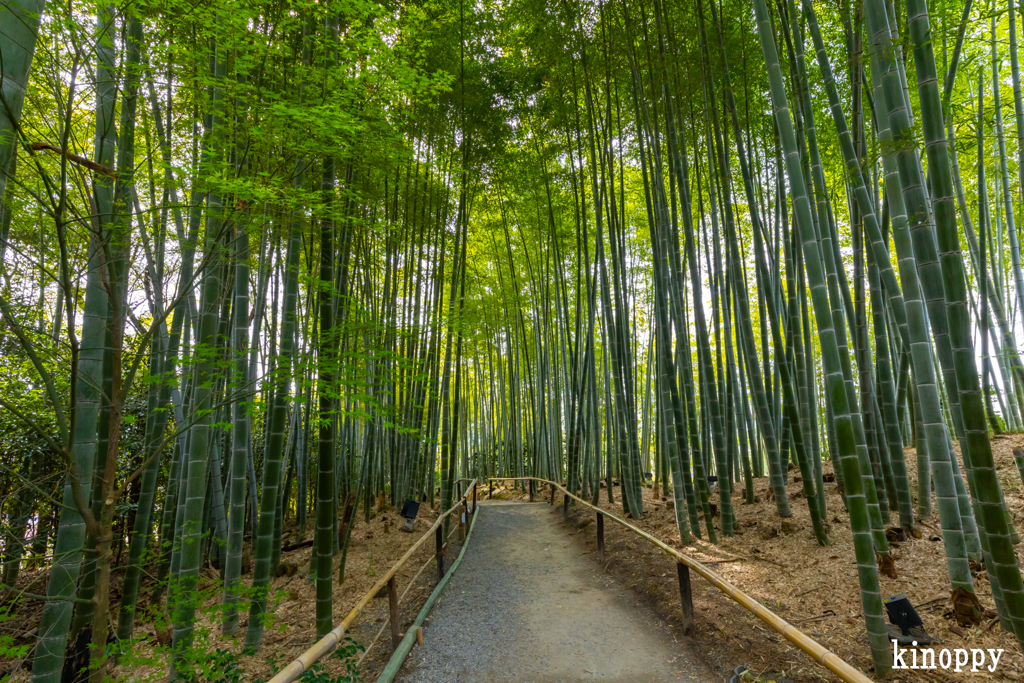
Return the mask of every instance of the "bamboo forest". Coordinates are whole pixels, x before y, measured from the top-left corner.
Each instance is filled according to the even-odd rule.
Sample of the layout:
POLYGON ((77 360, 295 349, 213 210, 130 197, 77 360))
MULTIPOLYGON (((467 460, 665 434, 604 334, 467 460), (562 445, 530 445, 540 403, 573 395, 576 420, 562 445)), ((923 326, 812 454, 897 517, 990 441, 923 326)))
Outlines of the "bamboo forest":
MULTIPOLYGON (((403 680, 507 680, 409 672, 436 655, 444 617, 412 619, 462 546, 470 576, 492 573, 465 536, 480 504, 484 545, 503 506, 533 501, 580 562, 658 605, 685 652, 714 651, 720 676, 671 680, 727 680, 736 664, 785 673, 786 680, 960 680, 936 655, 943 648, 981 648, 988 680, 1022 680, 1024 632, 1024 285, 1019 228, 1024 219, 1024 113, 1017 0, 66 0, 0 0, 0 680, 59 683, 131 680, 214 682, 267 680, 322 638, 336 652, 291 681, 373 681, 392 651, 371 636, 417 638, 403 680), (929 674, 903 671, 919 654, 907 633, 934 647, 929 674), (695 578, 688 619, 689 569, 701 563, 739 592, 695 578), (891 603, 902 595, 919 626, 900 631, 891 603), (397 618, 395 581, 412 590, 408 618, 397 618), (657 538, 657 559, 629 528, 657 538)), ((493 594, 462 614, 513 610, 493 594)), ((573 611, 586 600, 562 595, 548 607, 573 611)), ((664 680, 638 671, 613 680, 664 680)), ((543 571, 529 581, 549 591, 543 571)))

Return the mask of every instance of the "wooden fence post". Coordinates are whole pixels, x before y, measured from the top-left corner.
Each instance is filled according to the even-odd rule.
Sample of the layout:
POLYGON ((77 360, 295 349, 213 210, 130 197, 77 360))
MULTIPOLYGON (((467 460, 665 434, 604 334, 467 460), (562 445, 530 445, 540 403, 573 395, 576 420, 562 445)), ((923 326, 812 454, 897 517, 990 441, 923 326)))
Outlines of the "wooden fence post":
POLYGON ((489 478, 489 499, 493 499, 493 495, 494 481, 492 477, 490 480, 489 478))
POLYGON ((568 514, 569 498, 568 492, 563 495, 563 518, 567 517, 568 514))
POLYGON ((554 484, 549 484, 550 492, 551 492, 549 505, 553 506, 554 505, 555 493, 555 489, 556 491, 554 484))
POLYGON ((531 478, 529 481, 528 479, 529 502, 534 502, 534 482, 531 478))
POLYGON ((604 516, 601 512, 597 512, 597 542, 599 562, 603 564, 605 559, 604 525, 604 516))
POLYGON ((459 538, 460 542, 465 541, 466 537, 466 533, 468 516, 468 503, 466 497, 462 501, 462 505, 463 509, 460 513, 459 524, 459 538))
POLYGON ((473 506, 472 510, 474 515, 476 514, 478 502, 477 501, 477 489, 478 487, 476 483, 474 483, 473 492, 473 506))
POLYGON ((692 635, 695 631, 691 586, 689 567, 681 562, 677 562, 677 569, 683 619, 683 627, 684 635, 692 635))
POLYGON ((388 582, 388 589, 389 609, 392 644, 393 651, 397 649, 400 642, 399 634, 398 611, 398 600, 396 582, 393 575, 388 582))
POLYGON ((436 554, 438 570, 438 576, 439 582, 444 576, 444 567, 443 544, 443 525, 439 525, 436 530, 435 536, 436 546, 436 554))

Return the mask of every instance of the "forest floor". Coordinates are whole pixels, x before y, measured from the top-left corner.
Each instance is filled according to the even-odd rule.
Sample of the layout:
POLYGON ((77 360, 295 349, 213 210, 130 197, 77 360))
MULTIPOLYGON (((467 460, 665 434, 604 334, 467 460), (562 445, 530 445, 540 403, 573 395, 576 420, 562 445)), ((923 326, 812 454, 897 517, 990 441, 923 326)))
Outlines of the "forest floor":
MULTIPOLYGON (((221 636, 221 584, 217 570, 208 566, 201 571, 199 588, 204 600, 197 616, 195 636, 200 665, 212 670, 198 678, 204 683, 227 683, 264 681, 315 643, 315 585, 308 579, 311 548, 308 544, 290 551, 286 550, 312 538, 313 519, 309 524, 305 537, 301 537, 293 520, 286 521, 279 575, 272 581, 271 604, 274 612, 257 655, 241 653, 248 620, 247 607, 240 611, 240 628, 233 636, 221 636)), ((397 530, 403 520, 393 511, 374 507, 370 522, 366 524, 362 508, 358 511, 346 561, 346 582, 334 585, 334 625, 339 624, 370 589, 432 525, 438 516, 427 504, 421 505, 412 534, 397 530)), ((110 674, 117 681, 159 681, 167 679, 169 632, 165 627, 170 615, 156 613, 147 601, 154 582, 144 578, 140 596, 141 608, 135 623, 135 643, 110 674)), ((374 599, 354 622, 349 634, 360 650, 346 660, 325 658, 323 671, 330 677, 342 676, 350 663, 367 671, 379 670, 381 656, 385 663, 391 652, 386 591, 383 599, 374 599)), ((8 619, 0 622, 0 636, 10 636, 14 646, 30 646, 22 657, 0 659, 0 681, 14 683, 29 680, 32 652, 42 611, 42 600, 0 596, 0 613, 10 607, 8 619)), ((398 573, 397 589, 401 598, 400 611, 403 624, 410 623, 436 582, 435 543, 429 538, 398 573)), ((46 569, 23 569, 17 588, 34 593, 45 593, 46 569)), ((446 554, 448 564, 459 550, 457 517, 453 517, 446 554)), ((112 572, 111 602, 118 604, 125 569, 121 565, 112 572)), ((243 591, 251 585, 252 573, 243 567, 243 591)), ((335 557, 335 578, 341 556, 335 557)))
MULTIPOLYGON (((697 540, 682 548, 670 500, 645 487, 644 515, 631 523, 710 566, 729 581, 854 666, 875 679, 863 621, 849 518, 835 484, 826 484, 830 546, 817 545, 797 470, 792 470, 788 489, 793 515, 783 532, 767 478, 755 479, 755 504, 742 504, 742 487, 732 495, 738 527, 733 538, 720 537, 717 545, 697 540)), ((1024 681, 1024 657, 1014 637, 999 627, 985 571, 974 571, 975 588, 986 613, 981 624, 972 628, 958 626, 953 619, 944 550, 933 498, 933 518, 919 521, 923 537, 891 543, 896 576, 880 576, 883 598, 904 592, 920 614, 927 632, 938 640, 933 648, 1004 649, 995 672, 912 671, 894 672, 885 680, 950 682, 962 680, 1024 681)), ((747 664, 753 672, 783 673, 794 682, 839 680, 701 577, 691 574, 697 631, 693 638, 707 658, 724 670, 747 664)), ((606 563, 604 570, 647 598, 652 610, 674 625, 682 619, 674 560, 628 530, 605 521, 606 563)), ((993 451, 1003 492, 1018 530, 1024 529, 1024 487, 1012 456, 1013 447, 1024 447, 1024 434, 993 437, 993 451)), ((596 536, 592 513, 571 505, 566 525, 584 550, 596 557, 596 536)), ((602 487, 600 507, 623 516, 619 487, 613 488, 616 504, 609 504, 606 490, 602 487)), ((905 455, 916 503, 916 450, 907 448, 905 455)), ((522 491, 496 487, 495 497, 522 498, 522 491)), ((549 513, 561 517, 561 494, 549 513)), ((1024 567, 1024 543, 1017 547, 1018 562, 1024 567)), ((830 462, 822 463, 826 477, 833 473, 830 462)), ((546 490, 535 499, 546 500, 546 490)))
MULTIPOLYGON (((797 472, 793 471, 788 489, 794 516, 783 531, 766 478, 755 480, 756 503, 742 504, 742 493, 733 492, 738 533, 715 544, 694 540, 685 550, 847 661, 873 676, 862 618, 849 521, 834 483, 826 485, 830 546, 816 544, 797 472)), ((991 616, 974 628, 958 627, 951 617, 948 579, 936 513, 930 519, 921 521, 923 537, 892 544, 896 576, 881 576, 883 597, 904 592, 917 609, 928 632, 938 640, 936 648, 1003 648, 997 671, 970 673, 972 680, 1024 681, 1024 658, 1017 643, 991 616)), ((227 651, 237 660, 239 676, 209 680, 265 680, 315 642, 315 588, 307 579, 311 549, 307 546, 281 554, 285 575, 273 580, 274 617, 257 656, 240 654, 248 616, 243 610, 237 635, 221 637, 217 570, 204 568, 200 586, 207 594, 197 628, 199 652, 227 651)), ((746 663, 756 672, 782 672, 794 682, 836 680, 830 673, 701 578, 694 575, 693 586, 697 631, 693 641, 713 667, 725 671, 746 663)), ((376 510, 367 524, 360 509, 347 557, 346 582, 334 585, 334 620, 337 625, 383 574, 431 526, 437 515, 423 504, 413 534, 398 532, 398 517, 393 511, 376 510), (385 518, 391 531, 384 533, 385 518)), ((681 615, 674 561, 630 532, 609 521, 606 525, 606 563, 602 570, 641 597, 660 618, 677 630, 681 615)), ((137 620, 133 650, 110 674, 121 680, 159 680, 166 675, 166 632, 155 627, 167 618, 144 607, 137 620)), ((391 653, 386 600, 372 600, 348 634, 368 653, 356 655, 362 681, 373 681, 391 653)), ((436 582, 433 543, 428 541, 398 575, 402 632, 410 624, 436 582)), ((1024 447, 1024 435, 1007 435, 991 440, 1000 480, 1017 529, 1024 529, 1024 488, 1012 457, 1012 447, 1024 447)), ((13 646, 34 646, 43 601, 0 595, 0 609, 11 608, 0 629, 13 646)), ((645 487, 645 514, 633 523, 676 548, 681 548, 670 501, 645 487)), ((593 515, 573 506, 565 529, 581 550, 597 562, 593 515)), ((0 659, 0 680, 28 681, 32 649, 21 656, 0 659)), ((940 670, 895 672, 888 680, 953 682, 964 676, 940 670)), ((21 572, 17 588, 32 593, 45 593, 46 570, 27 568, 21 572)), ((984 571, 974 576, 978 596, 989 615, 995 608, 984 571)), ((906 450, 912 492, 916 492, 916 451, 906 450)), ((602 489, 601 507, 621 515, 621 496, 615 487, 616 504, 608 504, 607 491, 602 489)), ((324 670, 335 677, 345 672, 346 662, 331 657, 324 670)), ((123 567, 113 571, 111 601, 119 601, 123 567)), ((495 499, 522 499, 522 491, 496 487, 495 499)), ((283 540, 287 546, 301 543, 297 529, 289 522, 283 540)), ((447 553, 449 563, 459 549, 454 524, 447 553)), ((1018 561, 1024 566, 1024 546, 1017 545, 1018 561)), ((143 595, 151 592, 152 582, 143 581, 143 595)), ((560 518, 560 505, 546 511, 560 518)), ((831 464, 822 464, 826 475, 831 475, 831 464)))

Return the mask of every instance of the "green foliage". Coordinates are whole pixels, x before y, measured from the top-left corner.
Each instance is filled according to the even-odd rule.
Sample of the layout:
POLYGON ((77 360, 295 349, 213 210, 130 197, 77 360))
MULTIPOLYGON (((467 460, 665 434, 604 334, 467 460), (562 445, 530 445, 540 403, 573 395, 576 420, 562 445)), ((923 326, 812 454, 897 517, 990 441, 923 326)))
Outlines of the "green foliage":
POLYGON ((336 674, 328 673, 326 665, 321 661, 316 663, 298 679, 303 683, 359 683, 360 679, 358 664, 359 654, 366 649, 350 637, 346 636, 330 656, 331 659, 340 661, 344 669, 344 673, 336 674))
MULTIPOLYGON (((3 629, 0 633, 0 659, 5 661, 20 660, 28 653, 31 648, 29 644, 21 645, 16 645, 14 636, 9 633, 7 629, 3 629)), ((18 616, 11 613, 14 603, 9 603, 0 610, 0 629, 4 623, 17 620, 18 616)))
MULTIPOLYGON (((689 449, 698 486, 686 494, 697 531, 696 497, 707 496, 705 475, 729 466, 724 433, 743 420, 725 387, 737 357, 764 368, 758 415, 780 438, 785 432, 777 390, 794 328, 781 330, 764 295, 808 307, 801 411, 843 398, 821 390, 849 349, 826 329, 830 311, 847 327, 837 289, 859 247, 843 194, 859 184, 858 211, 889 216, 867 227, 876 261, 907 224, 895 207, 897 177, 878 178, 892 142, 869 131, 885 102, 863 96, 885 75, 866 62, 864 92, 853 69, 851 5, 818 1, 821 52, 840 68, 825 96, 821 58, 788 43, 803 24, 795 3, 763 3, 780 61, 773 81, 762 67, 754 10, 747 0, 716 1, 710 46, 691 3, 503 1, 237 0, 199 4, 177 0, 73 2, 45 6, 14 146, 18 169, 5 188, 0 271, 0 542, 21 541, 25 518, 53 519, 75 508, 61 495, 73 425, 87 446, 96 433, 74 395, 85 386, 93 395, 122 380, 112 413, 121 417, 112 479, 119 498, 84 503, 112 507, 98 538, 113 537, 120 553, 138 509, 174 490, 168 447, 140 496, 149 437, 195 428, 180 462, 224 476, 235 401, 252 397, 237 470, 247 470, 250 449, 256 482, 229 520, 236 531, 249 519, 258 586, 265 591, 281 527, 276 491, 290 482, 284 509, 304 519, 319 497, 310 484, 320 427, 331 427, 337 477, 330 488, 358 504, 385 489, 398 501, 439 484, 450 497, 452 477, 493 468, 517 474, 581 469, 586 485, 617 475, 631 506, 637 506, 638 475, 667 448, 650 430, 673 382, 679 383, 677 450, 689 449), (105 298, 123 284, 123 338, 89 346, 105 380, 79 384, 89 262, 99 253, 90 228, 99 226, 112 266, 90 281, 105 298), (249 309, 255 387, 230 373, 246 344, 233 348, 225 319, 235 304, 222 286, 238 263, 249 309), (807 295, 800 270, 822 266, 781 246, 792 216, 822 244, 836 240, 836 259, 807 295), (796 114, 790 173, 799 181, 809 152, 815 181, 804 193, 785 177, 770 92, 796 114), (652 390, 643 386, 645 338, 674 346, 652 390), (164 434, 146 435, 150 388, 174 391, 183 420, 163 396, 164 434), (749 299, 740 341, 731 334, 727 290, 743 283, 749 299), (149 376, 148 353, 168 340, 179 350, 162 376, 149 376), (81 160, 115 158, 106 118, 117 126, 117 180, 81 160), (850 134, 829 123, 831 111, 857 101, 850 134), (660 314, 666 337, 655 335, 655 278, 671 299, 660 314), (716 122, 726 118, 726 89, 740 121, 719 142, 716 122), (332 330, 312 312, 336 296, 332 330), (844 164, 843 137, 864 141, 844 164), (322 257, 336 268, 322 283, 315 270, 322 257), (133 120, 129 94, 137 76, 141 86, 133 120), (638 424, 647 427, 641 453, 634 443, 638 424), (724 234, 729 272, 719 269, 724 234), (821 212, 803 215, 805 195, 821 212), (779 340, 769 350, 768 317, 779 340), (765 272, 753 277, 755 248, 765 272)), ((991 231, 993 298, 1011 312, 1007 346, 1014 342, 1010 271, 1001 239, 1010 222, 987 209, 982 174, 964 173, 962 213, 991 231)), ((958 148, 966 170, 990 157, 992 109, 975 112, 969 79, 955 80, 946 118, 952 132, 980 133, 977 154, 965 133, 958 148)), ((200 627, 179 673, 196 683, 233 683, 241 677, 239 660, 200 627)), ((196 579, 217 518, 203 497, 206 477, 195 474, 187 492, 187 571, 196 579)), ((941 113, 907 88, 908 120, 895 137, 910 158, 941 113)), ((898 361, 900 312, 894 301, 909 275, 881 269, 894 320, 874 309, 873 330, 898 361)), ((961 68, 987 63, 989 7, 976 6, 968 18, 961 68)), ((871 351, 843 364, 850 406, 834 412, 843 425, 865 413, 853 385, 868 385, 871 351)), ((1008 208, 1022 192, 1024 135, 1000 147, 1008 208)), ((955 39, 963 1, 930 7, 932 52, 955 39)), ((168 578, 172 602, 219 616, 218 582, 193 591, 168 578)), ((906 3, 893 3, 908 83, 935 65, 912 54, 906 3)), ((353 641, 338 649, 347 673, 334 677, 318 664, 303 680, 325 683, 355 680, 353 641)), ((828 427, 855 469, 866 439, 828 427)), ((924 394, 939 438, 941 384, 924 394)), ((140 606, 140 623, 168 629, 167 614, 140 606)), ((142 554, 147 568, 173 539, 173 528, 142 554)), ((992 24, 1001 52, 1010 18, 998 7, 992 24)), ((260 609, 249 628, 288 628, 260 609)), ((115 322, 113 295, 88 318, 115 322)), ((245 606, 282 597, 243 589, 245 606)), ((992 79, 1008 104, 1014 94, 1005 73, 992 79)), ((953 376, 942 406, 959 417, 953 376)), ((894 420, 887 421, 894 459, 901 457, 894 420)), ((121 662, 141 661, 141 651, 126 643, 121 662)), ((774 463, 775 487, 784 490, 782 463, 774 463)), ((174 522, 177 499, 167 495, 167 520, 174 522)), ((913 338, 930 344, 925 318, 913 338)), ((179 615, 180 633, 195 619, 187 609, 179 615)), ((788 497, 775 495, 780 516, 788 515, 788 497)), ((967 360, 972 321, 961 328, 967 360)), ((872 520, 850 515, 862 535, 872 520)), ((948 496, 947 522, 961 512, 948 496)), ((19 649, 0 637, 0 655, 19 649)), ((86 545, 76 536, 64 558, 86 545)), ((670 476, 690 478, 688 462, 670 476)), ((1022 423, 999 415, 1000 428, 1022 423)))
POLYGON ((190 672, 182 674, 182 678, 189 683, 241 683, 246 679, 237 655, 227 650, 217 648, 208 653, 193 656, 191 660, 192 666, 190 672))
MULTIPOLYGON (((190 683, 240 683, 248 679, 238 654, 220 646, 217 632, 205 624, 219 624, 225 606, 219 599, 223 591, 223 583, 219 581, 204 582, 194 597, 197 612, 204 617, 196 622, 192 647, 181 658, 180 676, 190 683)), ((122 641, 117 644, 117 658, 121 667, 126 670, 147 667, 159 666, 167 661, 172 652, 172 646, 158 644, 155 639, 147 635, 130 642, 122 641)), ((169 633, 173 626, 171 615, 159 604, 143 605, 139 602, 136 624, 142 624, 156 633, 169 633)), ((277 623, 274 615, 279 605, 288 595, 282 587, 271 594, 271 608, 265 618, 265 626, 281 633, 289 628, 287 624, 277 623)), ((354 667, 354 657, 363 647, 347 638, 346 643, 335 651, 348 668, 354 667)), ((238 610, 247 610, 252 601, 253 591, 250 586, 242 585, 239 590, 238 610)), ((164 583, 171 600, 176 599, 174 583, 168 578, 164 583)), ((164 675, 155 675, 151 680, 162 680, 164 675)))

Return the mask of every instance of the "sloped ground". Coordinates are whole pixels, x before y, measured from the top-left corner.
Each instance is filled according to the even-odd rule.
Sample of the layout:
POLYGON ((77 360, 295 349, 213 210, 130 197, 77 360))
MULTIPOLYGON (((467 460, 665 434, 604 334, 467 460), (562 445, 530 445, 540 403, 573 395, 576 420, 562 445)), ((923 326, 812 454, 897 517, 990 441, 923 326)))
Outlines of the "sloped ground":
MULTIPOLYGON (((248 617, 247 604, 240 612, 240 629, 234 636, 220 636, 220 583, 217 571, 209 566, 201 571, 200 588, 205 598, 197 618, 197 648, 205 657, 220 649, 232 654, 239 667, 237 681, 263 681, 315 643, 315 586, 308 578, 311 549, 309 545, 281 553, 282 576, 272 579, 273 620, 267 625, 261 649, 254 655, 241 654, 248 617)), ((334 624, 340 623, 356 603, 432 524, 438 515, 426 505, 421 506, 413 534, 397 531, 397 513, 375 507, 369 524, 359 509, 347 557, 345 583, 334 583, 334 624), (390 529, 385 534, 385 519, 390 529)), ((148 603, 154 581, 144 577, 135 629, 136 641, 120 665, 109 671, 114 679, 128 681, 165 680, 167 672, 167 648, 160 640, 162 625, 170 618, 148 603)), ((398 574, 398 594, 405 592, 418 569, 429 563, 402 604, 402 618, 410 622, 436 580, 436 572, 433 568, 434 544, 430 538, 398 574)), ((0 634, 12 636, 14 645, 33 646, 42 608, 42 600, 20 599, 12 606, 10 619, 0 623, 0 634)), ((387 600, 374 600, 355 623, 350 636, 364 648, 387 622, 387 600)), ((31 648, 25 656, 0 660, 0 681, 28 681, 32 655, 31 648)), ((29 568, 21 573, 17 587, 33 593, 45 593, 46 570, 29 568)), ((286 547, 295 546, 312 537, 312 519, 303 540, 294 524, 287 523, 283 540, 286 547)), ((123 565, 113 571, 111 601, 119 601, 124 572, 123 565)), ((325 661, 326 672, 334 677, 344 673, 346 664, 333 658, 325 661)), ((366 662, 383 649, 390 653, 390 634, 386 629, 366 662)), ((457 536, 454 525, 448 555, 457 550, 457 536)), ((251 571, 242 577, 243 591, 252 583, 251 571)), ((9 596, 0 596, 0 606, 5 608, 15 600, 9 596)), ((341 556, 335 558, 335 578, 341 556)))
POLYGON ((424 631, 424 645, 413 650, 399 679, 407 683, 456 683, 466 681, 606 681, 615 682, 722 681, 726 676, 705 662, 693 644, 674 638, 666 624, 616 580, 583 554, 544 505, 494 501, 483 504, 465 558, 433 610, 424 631))
MULTIPOLYGON (((696 540, 684 549, 827 647, 873 677, 860 609, 848 517, 833 483, 826 485, 831 546, 821 548, 814 540, 800 482, 792 480, 788 488, 796 531, 783 532, 773 501, 766 499, 768 480, 755 481, 758 503, 743 506, 739 494, 733 499, 740 533, 716 546, 696 540)), ((997 671, 970 673, 971 680, 1024 681, 1024 659, 1015 640, 989 617, 974 629, 960 628, 948 617, 949 586, 936 514, 921 523, 923 536, 893 547, 897 578, 882 576, 883 596, 905 592, 921 614, 928 632, 940 639, 936 647, 1005 649, 997 671)), ((756 671, 785 672, 793 681, 837 680, 808 657, 696 575, 693 584, 697 631, 691 641, 716 670, 726 671, 746 662, 756 671)), ((675 562, 630 532, 606 522, 607 559, 596 581, 615 579, 624 600, 637 597, 660 618, 665 630, 683 643, 675 562)), ((314 587, 305 579, 311 550, 307 547, 282 555, 282 561, 298 568, 295 575, 274 579, 277 616, 258 655, 239 657, 245 681, 264 679, 314 643, 314 587)), ((377 512, 367 525, 359 515, 350 546, 346 583, 335 587, 335 623, 339 622, 385 570, 427 529, 436 516, 424 505, 415 534, 383 533, 383 518, 396 519, 393 513, 377 512)), ((361 665, 362 681, 372 681, 390 654, 386 600, 377 600, 356 622, 351 636, 366 648, 383 626, 385 631, 361 665)), ((1010 435, 992 440, 1000 480, 1018 531, 1024 531, 1024 489, 1012 457, 1013 447, 1024 447, 1024 435, 1010 435)), ((137 622, 136 637, 149 639, 137 647, 138 661, 111 671, 120 680, 158 680, 166 674, 164 655, 151 645, 156 635, 151 614, 142 614, 137 622)), ((651 489, 646 489, 644 518, 633 523, 679 549, 680 545, 672 509, 651 489)), ((12 636, 15 645, 33 645, 42 602, 23 598, 14 607, 11 619, 0 623, 0 634, 12 636)), ((592 512, 570 507, 570 520, 559 530, 572 540, 581 556, 596 567, 596 543, 592 512)), ((211 594, 200 626, 211 635, 206 646, 241 653, 241 638, 219 638, 215 572, 207 569, 202 584, 211 594)), ((401 607, 401 631, 409 625, 437 579, 431 564, 414 583, 401 607)), ((27 681, 31 652, 27 656, 0 660, 0 680, 27 681)), ((429 543, 399 576, 398 593, 404 592, 418 569, 433 558, 433 543, 429 543)), ((28 567, 22 572, 17 588, 34 593, 45 592, 46 570, 28 567)), ((906 671, 888 679, 900 681, 959 681, 965 675, 939 672, 906 671)), ((994 608, 984 571, 974 578, 983 607, 994 608)), ((545 490, 533 507, 561 520, 561 506, 547 507, 545 490)), ((916 453, 908 448, 906 456, 912 487, 916 496, 916 453)), ((609 504, 603 489, 600 506, 621 516, 621 502, 616 488, 616 504, 609 504)), ((523 494, 498 487, 495 499, 521 499, 523 494)), ((123 568, 114 571, 112 600, 118 600, 123 568)), ((490 612, 498 608, 486 602, 466 606, 473 611, 490 612)), ((335 675, 342 673, 342 663, 331 659, 326 668, 335 675)), ((409 657, 413 664, 425 655, 417 646, 409 657)), ((286 543, 299 542, 295 529, 289 528, 286 543)), ((458 552, 453 536, 448 561, 458 552)), ((1024 544, 1018 546, 1018 558, 1024 565, 1024 544)), ((0 605, 10 605, 12 595, 0 599, 0 605)), ((471 548, 459 573, 474 554, 471 548)), ((474 633, 463 649, 479 639, 474 633)), ((472 544, 479 542, 477 526, 472 544)), ((241 632, 248 618, 243 612, 241 632)))
MULTIPOLYGON (((719 545, 696 540, 682 549, 713 568, 738 587, 874 679, 864 627, 848 516, 834 484, 826 483, 830 546, 820 547, 814 537, 798 471, 791 471, 788 489, 793 516, 788 532, 784 531, 769 492, 768 478, 755 480, 756 504, 742 505, 742 494, 734 492, 733 502, 739 528, 734 538, 719 538, 719 545)), ((1002 630, 994 616, 994 605, 985 571, 975 571, 975 588, 988 616, 975 628, 959 627, 951 617, 950 589, 935 505, 931 518, 920 522, 922 537, 892 544, 896 576, 881 576, 883 598, 903 592, 918 609, 928 632, 939 639, 936 648, 988 648, 1005 650, 995 672, 895 671, 886 681, 962 681, 965 675, 976 681, 1024 681, 1024 657, 1014 637, 1002 630)), ((783 672, 794 681, 839 680, 699 576, 692 575, 697 632, 693 640, 711 661, 726 670, 747 662, 755 672, 783 672)), ((671 624, 680 624, 681 616, 674 560, 628 530, 606 520, 606 572, 645 596, 650 607, 671 624)), ((1013 447, 1024 447, 1024 435, 1005 435, 991 440, 999 477, 1018 532, 1024 532, 1024 487, 1012 456, 1013 447)), ((644 516, 630 522, 677 548, 681 547, 670 502, 645 487, 644 516)), ((581 549, 596 559, 596 538, 593 512, 572 506, 565 532, 574 535, 581 549)), ((614 487, 615 504, 609 504, 605 488, 601 492, 601 507, 623 517, 619 488, 614 487)), ((906 455, 912 490, 916 498, 916 452, 907 448, 906 455)), ((548 510, 553 517, 561 518, 561 494, 548 510)), ((495 496, 520 498, 522 494, 500 487, 495 496)), ((1018 562, 1024 565, 1024 546, 1017 545, 1018 562)), ((537 495, 537 500, 549 500, 546 489, 537 495)), ((831 474, 831 463, 823 463, 825 474, 831 474)))

